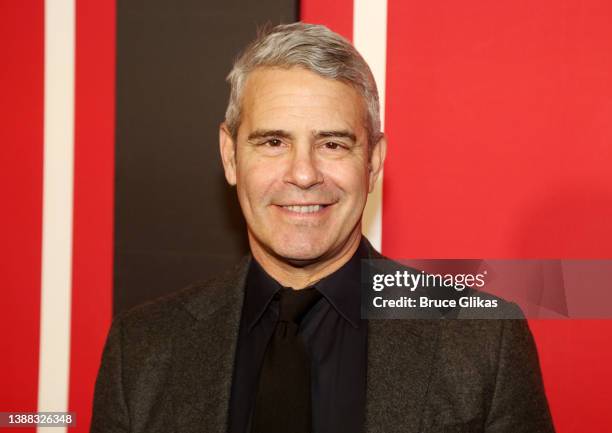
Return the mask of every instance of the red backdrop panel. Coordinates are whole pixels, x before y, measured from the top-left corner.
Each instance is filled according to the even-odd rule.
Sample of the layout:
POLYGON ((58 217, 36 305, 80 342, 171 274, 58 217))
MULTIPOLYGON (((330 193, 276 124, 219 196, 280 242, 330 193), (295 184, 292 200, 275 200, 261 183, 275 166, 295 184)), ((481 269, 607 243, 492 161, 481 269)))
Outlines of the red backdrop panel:
POLYGON ((429 257, 474 255, 494 257, 602 257, 610 254, 612 247, 601 240, 612 240, 612 173, 609 166, 612 155, 612 79, 612 31, 610 25, 612 6, 609 2, 580 1, 458 2, 405 2, 392 0, 389 5, 387 100, 387 130, 391 142, 385 174, 384 250, 390 255, 417 254, 429 257))
MULTIPOLYGON (((1 294, 0 333, 3 339, 0 351, 0 411, 36 411, 37 403, 41 260, 43 144, 44 28, 44 6, 42 1, 21 2, 18 7, 14 7, 13 2, 0 2, 0 57, 2 64, 0 68, 0 116, 2 123, 0 130, 0 144, 2 148, 0 159, 0 187, 2 195, 0 218, 0 272, 2 276, 1 294)), ((36 429, 16 429, 25 433, 36 429)))
POLYGON ((300 19, 305 22, 320 24, 326 25, 334 31, 351 40, 353 36, 353 0, 322 1, 320 0, 307 0, 299 2, 300 8, 300 19))
MULTIPOLYGON (((0 2, 0 57, 4 60, 0 69, 0 106, 2 155, 0 159, 0 182, 3 198, 0 219, 2 252, 0 258, 2 277, 2 313, 0 317, 0 332, 4 339, 0 354, 0 411, 37 411, 38 389, 42 227, 44 88, 44 1, 31 1, 19 3, 0 2)), ((77 4, 74 206, 72 308, 69 409, 77 412, 77 432, 88 432, 94 384, 103 345, 111 318, 112 276, 114 128, 115 2, 111 0, 100 1, 80 0, 77 4)), ((26 433, 36 428, 15 429, 26 433)))
POLYGON ((102 350, 112 315, 113 263, 114 138, 115 92, 115 0, 79 0, 76 5, 75 100, 75 136, 73 246, 73 267, 69 409, 77 413, 78 419, 74 433, 88 432, 89 428, 95 380, 99 366, 102 350))
MULTIPOLYGON (((389 0, 386 130, 390 144, 385 170, 383 202, 383 250, 387 255, 395 257, 604 258, 612 256, 612 145, 612 26, 612 3, 600 1, 542 1, 488 2, 481 0, 458 2, 425 2, 389 0)), ((612 416, 605 408, 611 403, 612 374, 607 370, 612 361, 612 324, 608 321, 531 322, 539 349, 548 392, 558 432, 608 432, 612 416)))

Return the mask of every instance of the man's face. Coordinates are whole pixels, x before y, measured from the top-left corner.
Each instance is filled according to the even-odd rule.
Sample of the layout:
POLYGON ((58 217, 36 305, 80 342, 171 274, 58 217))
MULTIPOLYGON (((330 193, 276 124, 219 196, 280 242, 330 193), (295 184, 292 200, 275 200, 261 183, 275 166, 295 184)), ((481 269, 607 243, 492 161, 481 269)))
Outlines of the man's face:
POLYGON ((295 67, 290 69, 260 68, 250 74, 245 85, 242 104, 242 119, 235 144, 223 125, 221 129, 221 150, 227 179, 230 184, 236 184, 239 201, 246 220, 251 244, 294 264, 305 264, 334 256, 350 241, 359 238, 361 227, 360 223, 367 196, 374 183, 384 156, 375 149, 372 164, 368 157, 367 132, 365 128, 366 113, 362 98, 354 88, 339 81, 324 78, 304 69, 295 67))

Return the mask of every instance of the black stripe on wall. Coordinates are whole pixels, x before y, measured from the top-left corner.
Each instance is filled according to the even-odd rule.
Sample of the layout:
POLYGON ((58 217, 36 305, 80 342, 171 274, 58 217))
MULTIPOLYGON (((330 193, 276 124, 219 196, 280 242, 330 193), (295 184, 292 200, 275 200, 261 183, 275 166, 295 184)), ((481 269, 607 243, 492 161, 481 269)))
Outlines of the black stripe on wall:
POLYGON ((236 55, 255 36, 257 27, 266 23, 294 22, 299 11, 297 0, 218 1, 206 0, 118 0, 117 5, 117 85, 114 284, 114 310, 116 314, 135 305, 181 288, 191 282, 207 278, 233 265, 247 250, 244 224, 233 189, 226 185, 218 152, 218 126, 224 116, 229 90, 224 80, 236 55))

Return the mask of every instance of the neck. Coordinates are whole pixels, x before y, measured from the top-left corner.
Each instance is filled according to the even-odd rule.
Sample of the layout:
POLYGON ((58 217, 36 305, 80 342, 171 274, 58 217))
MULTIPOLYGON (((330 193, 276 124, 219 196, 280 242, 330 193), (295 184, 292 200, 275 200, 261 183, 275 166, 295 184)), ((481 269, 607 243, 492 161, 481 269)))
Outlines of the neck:
POLYGON ((252 254, 257 261, 269 275, 282 285, 286 287, 291 287, 295 289, 301 289, 312 285, 323 278, 331 274, 348 262, 351 258, 359 246, 361 238, 361 229, 359 226, 349 237, 345 243, 339 247, 337 251, 329 254, 329 257, 322 257, 304 265, 297 265, 289 259, 280 257, 262 246, 262 245, 249 234, 249 242, 252 254))

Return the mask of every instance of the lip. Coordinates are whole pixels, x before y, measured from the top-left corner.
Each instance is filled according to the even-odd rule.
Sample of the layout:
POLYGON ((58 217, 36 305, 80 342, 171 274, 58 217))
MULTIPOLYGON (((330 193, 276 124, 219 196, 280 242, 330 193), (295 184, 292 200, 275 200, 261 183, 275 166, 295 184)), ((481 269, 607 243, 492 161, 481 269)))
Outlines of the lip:
POLYGON ((309 202, 311 203, 303 203, 279 204, 275 204, 274 207, 284 214, 291 217, 296 218, 313 218, 320 217, 328 213, 330 209, 335 203, 331 203, 327 204, 309 202), (285 206, 314 206, 319 205, 323 207, 317 211, 313 212, 297 212, 286 208, 285 206))
POLYGON ((326 207, 331 205, 334 203, 330 203, 310 202, 305 202, 303 203, 293 203, 275 204, 275 206, 283 207, 286 206, 309 206, 320 205, 326 207))

